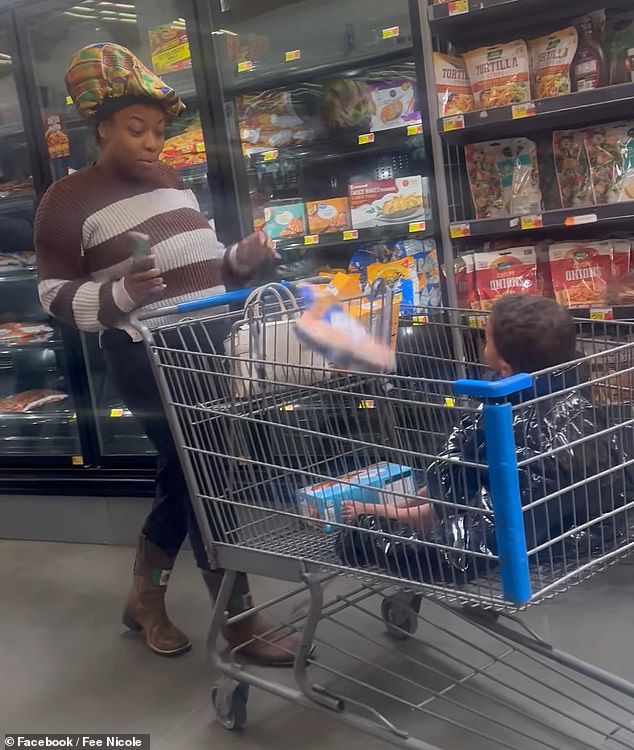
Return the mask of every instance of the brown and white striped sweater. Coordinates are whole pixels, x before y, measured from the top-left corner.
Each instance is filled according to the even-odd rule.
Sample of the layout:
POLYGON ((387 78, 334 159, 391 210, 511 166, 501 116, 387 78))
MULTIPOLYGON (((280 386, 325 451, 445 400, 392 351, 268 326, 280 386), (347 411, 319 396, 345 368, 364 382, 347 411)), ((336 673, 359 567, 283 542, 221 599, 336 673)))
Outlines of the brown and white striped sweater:
POLYGON ((174 171, 160 164, 143 183, 129 181, 95 165, 55 182, 46 193, 38 209, 35 226, 35 244, 39 276, 39 294, 43 307, 54 317, 87 332, 97 332, 116 327, 127 331, 136 341, 140 335, 129 325, 128 318, 136 306, 127 293, 122 279, 131 265, 131 243, 127 233, 133 230, 147 234, 167 288, 162 299, 144 307, 145 311, 167 305, 224 292, 224 278, 230 274, 235 255, 221 244, 208 220, 201 214, 194 194, 184 186, 174 171))

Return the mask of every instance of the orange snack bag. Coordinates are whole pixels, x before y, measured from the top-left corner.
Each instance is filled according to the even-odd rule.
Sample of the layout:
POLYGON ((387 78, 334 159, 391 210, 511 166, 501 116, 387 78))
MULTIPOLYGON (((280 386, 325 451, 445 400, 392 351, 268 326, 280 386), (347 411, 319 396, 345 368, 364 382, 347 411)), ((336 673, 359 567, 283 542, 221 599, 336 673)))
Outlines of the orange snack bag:
POLYGON ((567 307, 588 307, 605 304, 607 288, 613 269, 613 242, 609 240, 597 242, 561 243, 550 246, 550 264, 555 298, 560 305, 567 307))
POLYGON ((519 294, 538 295, 536 252, 534 246, 510 249, 505 251, 477 253, 475 257, 475 270, 476 286, 481 309, 489 311, 498 299, 508 294, 519 294))

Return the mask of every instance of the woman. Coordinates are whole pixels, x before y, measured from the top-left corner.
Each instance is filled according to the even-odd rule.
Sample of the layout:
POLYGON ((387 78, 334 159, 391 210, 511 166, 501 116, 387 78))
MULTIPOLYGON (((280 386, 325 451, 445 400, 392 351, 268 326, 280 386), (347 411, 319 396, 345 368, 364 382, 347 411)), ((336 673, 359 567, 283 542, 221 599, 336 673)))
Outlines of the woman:
MULTIPOLYGON (((81 115, 94 124, 99 150, 98 163, 53 183, 42 200, 36 217, 35 242, 39 273, 39 293, 44 308, 54 317, 83 331, 98 332, 111 375, 129 409, 138 417, 159 453, 155 500, 139 540, 132 586, 122 619, 128 628, 143 632, 147 645, 159 655, 178 655, 192 647, 188 638, 167 617, 164 599, 168 577, 188 531, 196 559, 213 599, 218 593, 222 572, 210 571, 205 550, 198 530, 177 455, 143 343, 128 321, 131 311, 154 309, 177 302, 223 293, 225 281, 244 282, 275 255, 271 243, 262 233, 252 235, 228 250, 220 244, 191 191, 185 188, 176 173, 159 162, 167 122, 185 108, 176 94, 136 59, 129 50, 114 44, 94 44, 80 50, 71 61, 66 78, 67 88, 81 115), (139 231, 150 236, 151 254, 145 259, 132 259, 129 231, 139 231)), ((242 651, 262 663, 291 664, 297 642, 290 636, 258 640, 272 628, 259 614, 255 614, 224 630, 231 648, 248 642, 242 651)), ((237 614, 252 607, 246 575, 239 575, 229 613, 237 614)))

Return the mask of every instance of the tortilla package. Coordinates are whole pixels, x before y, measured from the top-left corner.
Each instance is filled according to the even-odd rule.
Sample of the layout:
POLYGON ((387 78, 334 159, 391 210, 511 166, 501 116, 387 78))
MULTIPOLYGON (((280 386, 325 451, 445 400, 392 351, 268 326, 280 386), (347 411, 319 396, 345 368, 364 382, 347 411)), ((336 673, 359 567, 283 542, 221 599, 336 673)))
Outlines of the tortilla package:
POLYGON ((434 52, 433 55, 439 115, 442 117, 461 114, 473 111, 474 107, 473 96, 464 61, 459 57, 434 52))
POLYGON ((464 55, 468 76, 472 86, 475 109, 487 109, 530 101, 529 57, 526 43, 522 39, 513 42, 476 49, 464 55))
POLYGON ((598 205, 634 200, 634 121, 595 126, 585 130, 585 145, 590 167, 594 203, 598 205))
POLYGON ((558 188, 562 208, 577 208, 592 205, 593 197, 589 163, 584 140, 584 133, 580 130, 572 130, 570 131, 554 131, 553 136, 553 150, 558 188))
POLYGON ((613 242, 609 240, 600 242, 560 243, 552 245, 550 249, 550 260, 552 280, 556 300, 561 306, 573 308, 599 306, 605 304, 608 285, 613 274, 613 242))
POLYGON ((533 93, 533 98, 537 99, 548 98, 570 94, 572 90, 571 77, 571 67, 577 50, 578 40, 577 30, 573 27, 569 27, 560 31, 529 41, 528 46, 531 62, 533 93))
POLYGON ((481 310, 490 311, 497 300, 509 294, 518 294, 537 295, 537 271, 535 247, 524 247, 489 253, 476 253, 475 258, 475 266, 476 286, 481 310))

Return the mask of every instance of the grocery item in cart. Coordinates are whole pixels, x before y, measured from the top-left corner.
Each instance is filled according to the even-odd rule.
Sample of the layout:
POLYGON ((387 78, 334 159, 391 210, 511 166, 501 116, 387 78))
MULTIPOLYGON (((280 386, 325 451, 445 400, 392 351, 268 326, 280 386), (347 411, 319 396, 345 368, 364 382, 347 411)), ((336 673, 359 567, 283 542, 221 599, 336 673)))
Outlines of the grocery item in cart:
POLYGON ((592 205, 593 199, 590 169, 584 138, 584 132, 580 130, 569 130, 565 131, 554 131, 553 136, 553 153, 555 162, 556 174, 562 208, 576 208, 592 205))
POLYGON ((68 398, 67 394, 61 392, 48 390, 30 390, 0 399, 0 413, 25 413, 63 402, 68 398))
POLYGON ((350 228, 351 224, 350 219, 350 211, 348 197, 343 198, 325 199, 320 201, 308 202, 306 205, 306 211, 308 222, 309 234, 321 234, 340 231, 350 228))
POLYGON ((533 95, 534 99, 549 98, 568 94, 572 92, 571 78, 571 68, 577 49, 578 34, 576 28, 572 26, 529 41, 528 45, 531 61, 533 95))
POLYGON ((434 52, 433 55, 438 103, 438 112, 441 117, 461 114, 473 111, 474 107, 473 95, 464 60, 460 57, 434 52))
POLYGON ((18 345, 47 342, 52 339, 54 332, 53 328, 46 324, 13 322, 9 323, 0 324, 0 344, 7 345, 18 345))
POLYGON ((529 60, 528 49, 524 40, 517 40, 506 44, 501 44, 481 48, 468 52, 464 56, 468 75, 471 85, 476 109, 486 109, 530 101, 529 60))
POLYGON ((345 502, 361 502, 376 505, 378 513, 388 505, 394 505, 399 497, 405 495, 416 495, 412 468, 388 462, 379 462, 361 470, 340 477, 334 480, 323 481, 297 491, 296 496, 300 514, 310 519, 317 519, 327 523, 318 525, 327 533, 339 531, 337 524, 342 524, 342 507, 345 502))
POLYGON ((553 286, 556 300, 560 305, 571 308, 599 306, 605 303, 608 284, 613 274, 613 241, 605 241, 573 243, 573 242, 553 244, 549 250, 553 286))
POLYGON ((613 203, 634 200, 634 120, 595 126, 585 130, 585 144, 590 166, 593 194, 593 203, 598 204, 613 203))
POLYGON ((302 236, 306 234, 305 212, 303 203, 285 203, 266 206, 264 209, 264 224, 263 229, 272 240, 285 239, 302 236))
POLYGON ((518 294, 537 295, 538 291, 537 278, 537 263, 535 247, 529 246, 495 252, 486 252, 476 253, 474 257, 475 265, 475 282, 481 310, 489 311, 498 299, 508 294, 518 294))
POLYGON ((398 77, 394 78, 387 78, 381 81, 373 81, 369 82, 373 106, 370 128, 373 131, 380 131, 397 127, 421 122, 421 114, 416 105, 416 96, 415 81, 410 78, 398 77))
POLYGON ((349 190, 352 224, 355 229, 361 228, 419 221, 426 218, 429 204, 429 189, 427 179, 417 175, 398 178, 350 184, 349 190))

